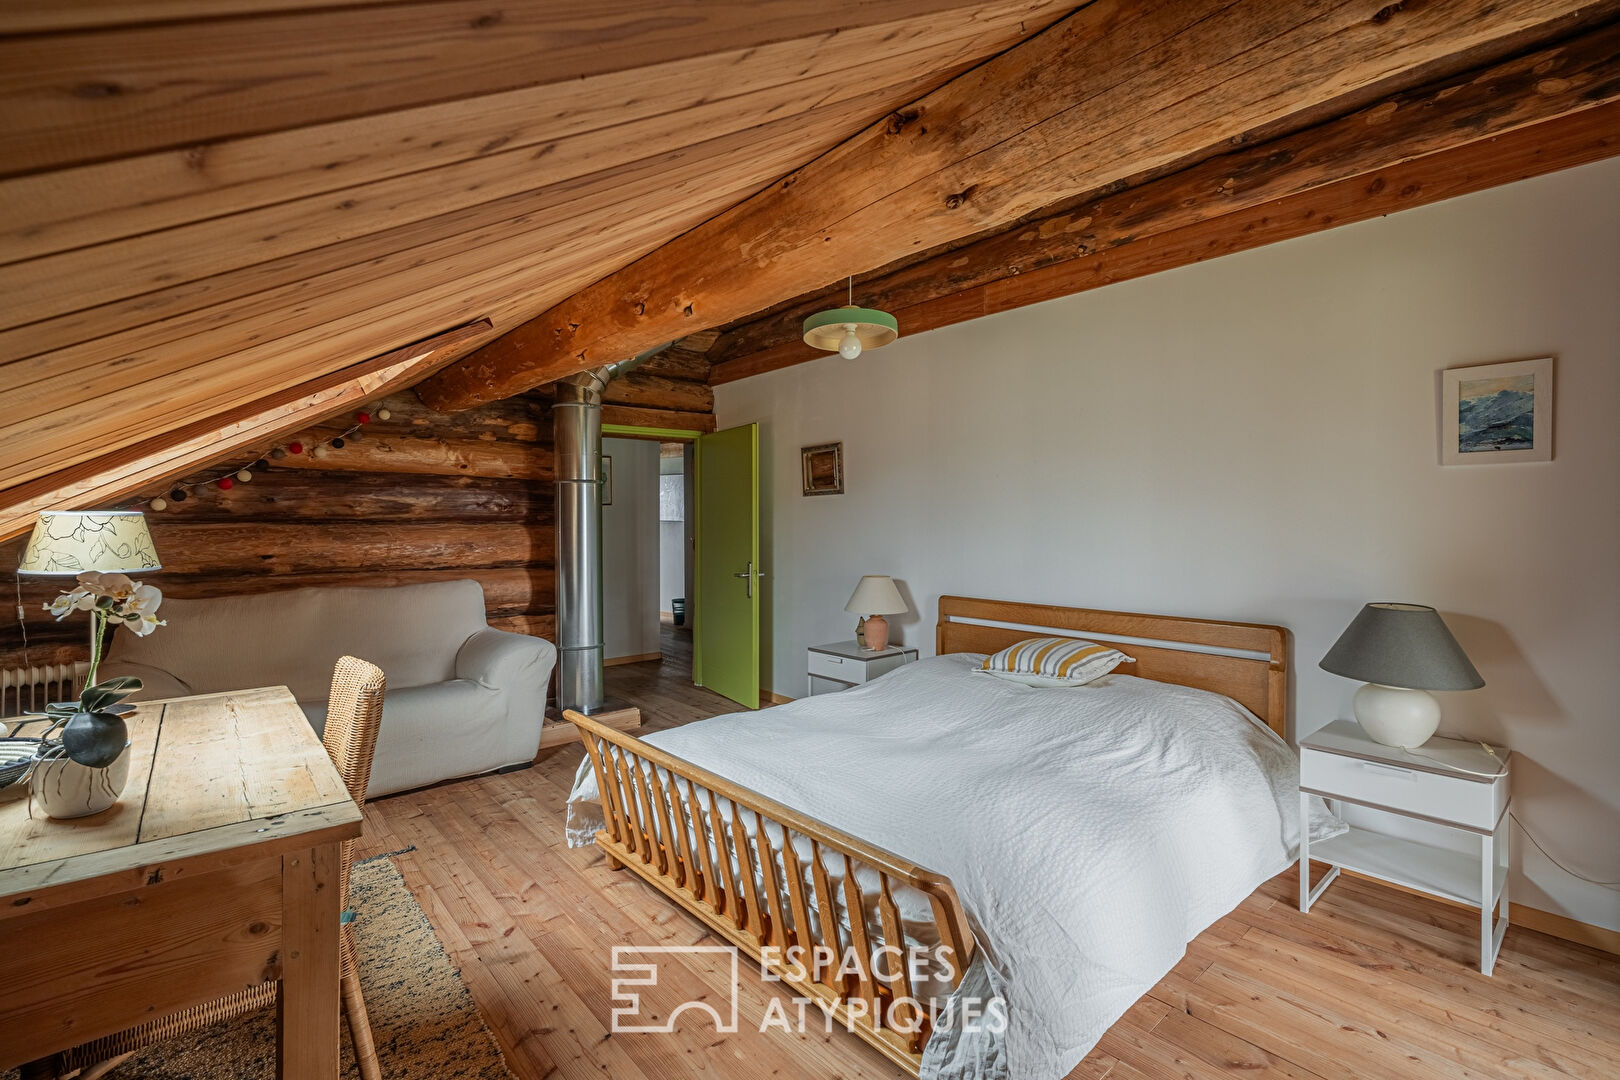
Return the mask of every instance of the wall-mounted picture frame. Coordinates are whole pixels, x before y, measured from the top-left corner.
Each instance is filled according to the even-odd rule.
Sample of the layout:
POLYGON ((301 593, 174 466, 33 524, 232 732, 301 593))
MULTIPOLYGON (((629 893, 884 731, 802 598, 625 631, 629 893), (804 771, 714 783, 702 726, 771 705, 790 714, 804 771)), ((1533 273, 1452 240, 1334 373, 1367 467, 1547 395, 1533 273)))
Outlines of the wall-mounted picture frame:
POLYGON ((844 493, 844 483, 841 442, 802 447, 803 496, 836 495, 844 493))
POLYGON ((601 457, 601 485, 602 505, 608 506, 613 504, 613 460, 611 456, 605 455, 601 457))
POLYGON ((1553 357, 1546 357, 1502 363, 1447 369, 1441 372, 1440 403, 1440 451, 1442 465, 1491 464, 1552 461, 1553 457, 1553 357))

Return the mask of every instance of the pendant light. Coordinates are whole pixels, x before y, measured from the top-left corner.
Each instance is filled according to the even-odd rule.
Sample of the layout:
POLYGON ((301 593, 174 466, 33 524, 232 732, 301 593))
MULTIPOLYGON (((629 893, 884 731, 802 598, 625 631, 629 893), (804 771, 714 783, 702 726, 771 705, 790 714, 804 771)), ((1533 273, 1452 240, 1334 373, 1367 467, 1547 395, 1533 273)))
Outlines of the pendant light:
POLYGON ((854 359, 860 356, 863 350, 877 348, 890 343, 898 337, 898 323, 893 315, 880 310, 855 307, 853 301, 853 276, 849 280, 849 306, 819 312, 805 319, 803 326, 803 341, 812 347, 837 352, 846 359, 854 359))

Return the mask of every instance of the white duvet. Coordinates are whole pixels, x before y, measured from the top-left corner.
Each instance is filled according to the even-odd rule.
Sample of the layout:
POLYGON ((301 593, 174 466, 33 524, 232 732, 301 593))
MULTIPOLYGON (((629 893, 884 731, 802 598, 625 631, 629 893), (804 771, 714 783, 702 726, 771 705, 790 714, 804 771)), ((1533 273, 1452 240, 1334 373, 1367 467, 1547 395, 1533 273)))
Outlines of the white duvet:
MULTIPOLYGON (((1005 1036, 938 1029, 924 1052, 923 1077, 956 1080, 1010 1076, 1022 1080, 1059 1080, 1073 1068, 1111 1025, 1183 955, 1186 943, 1295 858, 1298 840, 1297 760, 1291 748, 1238 704, 1217 694, 1114 674, 1080 688, 1034 689, 977 673, 977 654, 956 654, 913 663, 863 686, 756 712, 728 714, 648 736, 645 741, 951 878, 981 946, 957 996, 997 994, 1006 1000, 1005 1036)), ((589 842, 602 821, 595 780, 586 763, 568 803, 568 838, 576 846, 589 842)), ((1319 802, 1312 818, 1313 840, 1343 829, 1319 802)))

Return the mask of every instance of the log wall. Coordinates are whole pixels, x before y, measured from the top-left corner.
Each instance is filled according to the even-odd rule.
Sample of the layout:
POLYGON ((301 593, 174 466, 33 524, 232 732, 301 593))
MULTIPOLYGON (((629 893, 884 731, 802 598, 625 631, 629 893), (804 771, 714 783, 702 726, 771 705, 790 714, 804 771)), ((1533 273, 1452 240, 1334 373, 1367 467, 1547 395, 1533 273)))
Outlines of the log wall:
MULTIPOLYGON (((362 436, 322 459, 292 454, 226 492, 210 485, 147 517, 165 570, 143 577, 173 597, 206 597, 309 586, 393 585, 471 577, 482 584, 491 626, 554 638, 554 514, 551 391, 543 388, 526 395, 450 416, 431 412, 409 390, 375 403, 362 436), (389 410, 389 420, 374 417, 378 408, 389 410)), ((706 363, 695 366, 688 355, 653 361, 613 384, 604 413, 608 423, 713 430, 706 363)), ((68 583, 64 578, 21 580, 21 605, 28 635, 28 659, 35 664, 86 658, 87 617, 80 613, 58 623, 41 607, 68 583)), ((15 613, 0 622, 0 667, 23 664, 22 636, 15 613)), ((14 569, 26 536, 0 546, 0 567, 14 569)), ((341 428, 311 429, 301 440, 307 445, 331 439, 341 428)), ((241 459, 216 463, 185 480, 214 477, 241 459)), ((125 506, 169 491, 171 483, 119 502, 125 506)))

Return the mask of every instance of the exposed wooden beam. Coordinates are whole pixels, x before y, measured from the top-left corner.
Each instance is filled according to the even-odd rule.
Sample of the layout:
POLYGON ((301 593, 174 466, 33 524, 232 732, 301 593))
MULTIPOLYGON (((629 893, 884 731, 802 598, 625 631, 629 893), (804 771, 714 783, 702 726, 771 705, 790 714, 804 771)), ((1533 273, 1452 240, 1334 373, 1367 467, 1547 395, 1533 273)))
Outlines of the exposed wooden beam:
MULTIPOLYGON (((895 312, 909 333, 914 334, 1136 278, 1568 168, 1620 155, 1620 101, 1349 180, 1224 217, 1148 237, 1131 245, 1075 259, 938 298, 895 312)), ((716 366, 711 380, 717 385, 829 355, 789 343, 716 366)))
MULTIPOLYGON (((1615 113, 1602 107, 1620 99, 1620 24, 1613 24, 1503 63, 1386 99, 1357 113, 1269 142, 1234 151, 1180 172, 1036 220, 859 282, 860 301, 898 313, 906 335, 1059 295, 1059 281, 1087 288, 1212 256, 1211 244, 1227 252, 1298 234, 1297 228, 1326 228, 1610 155, 1615 113), (1267 215, 1267 205, 1319 190, 1323 198, 1298 203, 1316 212, 1279 232, 1284 211, 1267 215), (1137 257, 1128 249, 1174 233, 1137 257), (1512 133, 1523 133, 1477 151, 1468 147, 1512 133), (1216 230, 1188 231, 1219 219, 1225 223, 1216 230), (1032 281, 1036 270, 1068 264, 1032 281)), ((828 304, 825 295, 815 294, 723 333, 710 349, 712 383, 723 383, 826 355, 803 344, 798 331, 802 318, 828 304)))
POLYGON ((1436 76, 1491 60, 1620 10, 1616 0, 1469 0, 1409 6, 1370 0, 1278 4, 1267 0, 1184 0, 1146 5, 1100 0, 889 117, 778 183, 575 295, 440 373, 419 388, 424 401, 443 412, 466 408, 744 316, 853 272, 863 272, 918 251, 1005 226, 1045 206, 1136 177, 1160 174, 1212 156, 1233 140, 1292 130, 1436 76))
POLYGON ((456 346, 493 330, 491 322, 481 319, 209 417, 0 493, 0 542, 27 531, 41 510, 96 506, 168 477, 180 475, 201 463, 225 458, 245 447, 261 445, 344 412, 362 402, 411 384, 446 360, 456 346))

